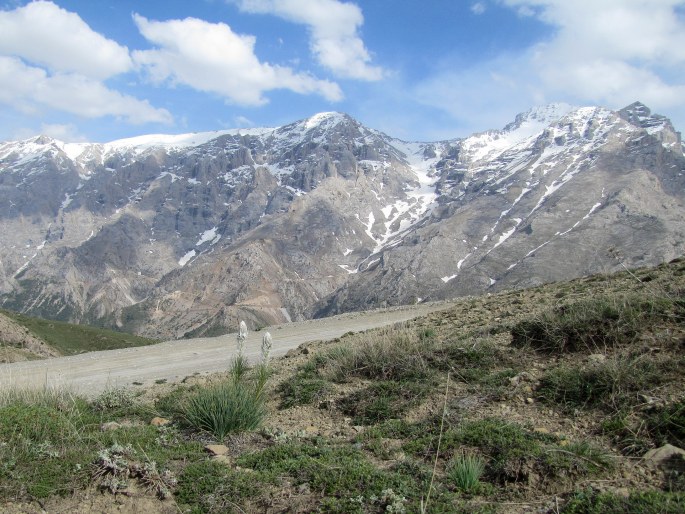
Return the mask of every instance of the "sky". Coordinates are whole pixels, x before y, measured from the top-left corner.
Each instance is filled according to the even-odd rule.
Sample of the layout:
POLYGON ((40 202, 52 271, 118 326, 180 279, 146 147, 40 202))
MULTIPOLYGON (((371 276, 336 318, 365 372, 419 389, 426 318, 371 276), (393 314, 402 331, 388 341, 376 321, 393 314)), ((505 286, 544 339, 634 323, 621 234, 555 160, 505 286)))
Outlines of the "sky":
POLYGON ((144 0, 0 0, 0 141, 45 134, 69 142, 103 142, 150 133, 182 133, 236 128, 280 126, 325 111, 346 112, 366 125, 405 140, 436 141, 504 127, 520 111, 553 102, 621 108, 637 100, 672 119, 677 130, 685 130, 685 0, 144 0))

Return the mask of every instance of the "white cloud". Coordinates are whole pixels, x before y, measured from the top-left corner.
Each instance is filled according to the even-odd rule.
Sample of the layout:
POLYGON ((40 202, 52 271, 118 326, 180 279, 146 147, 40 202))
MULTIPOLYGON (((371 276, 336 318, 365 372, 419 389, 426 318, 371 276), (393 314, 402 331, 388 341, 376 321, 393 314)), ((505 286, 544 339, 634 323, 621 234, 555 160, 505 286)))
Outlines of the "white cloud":
POLYGON ((90 118, 96 118, 106 116, 114 116, 135 124, 152 122, 171 123, 173 118, 168 111, 152 107, 147 101, 137 99, 110 89, 100 82, 77 74, 61 73, 50 75, 43 69, 26 65, 17 58, 0 56, 0 102, 29 114, 36 114, 46 107, 90 118))
POLYGON ((38 65, 44 66, 54 72, 75 72, 95 79, 104 79, 132 69, 132 63, 127 48, 93 31, 77 14, 69 12, 48 1, 37 1, 10 11, 0 11, 0 54, 15 56, 38 65))
POLYGON ((507 6, 526 9, 529 14, 556 28, 556 32, 550 40, 537 44, 531 49, 529 70, 537 75, 550 93, 567 94, 586 101, 603 103, 614 107, 639 99, 656 108, 666 108, 682 103, 685 89, 685 75, 682 70, 685 63, 685 21, 674 11, 677 6, 685 6, 682 0, 578 0, 503 0, 507 6))
POLYGON ((246 117, 241 115, 240 115, 233 117, 234 121, 234 127, 252 127, 255 125, 253 121, 246 117))
POLYGON ((421 103, 448 112, 463 130, 462 135, 488 128, 500 128, 517 113, 533 105, 561 100, 576 105, 600 105, 620 109, 638 99, 656 111, 673 116, 677 126, 685 112, 685 19, 675 11, 678 6, 685 7, 684 0, 500 0, 501 4, 514 9, 520 16, 532 16, 554 29, 545 38, 518 53, 509 53, 466 67, 456 67, 444 62, 443 70, 425 78, 412 89, 414 98, 421 103))
POLYGON ((485 13, 486 9, 486 4, 483 2, 474 2, 471 6, 471 12, 476 15, 481 15, 485 13))
POLYGON ((72 124, 49 124, 43 123, 41 126, 40 133, 46 135, 64 142, 87 142, 87 138, 79 132, 77 127, 72 124))
POLYGON ((255 40, 253 36, 236 34, 225 23, 211 23, 193 18, 160 22, 149 20, 139 15, 134 15, 134 20, 142 35, 157 47, 155 50, 133 51, 134 60, 148 72, 151 79, 158 84, 166 81, 189 86, 196 90, 218 94, 234 104, 254 106, 265 104, 264 92, 276 89, 286 89, 302 94, 318 94, 331 101, 342 100, 342 93, 338 85, 330 81, 317 79, 306 73, 296 73, 290 68, 260 62, 254 52, 255 40))
POLYGON ((307 25, 310 32, 310 49, 320 64, 329 69, 339 77, 371 81, 381 80, 386 72, 380 67, 371 65, 372 58, 360 37, 359 30, 364 21, 361 10, 356 4, 332 0, 228 0, 236 4, 243 12, 274 15, 291 22, 307 25))

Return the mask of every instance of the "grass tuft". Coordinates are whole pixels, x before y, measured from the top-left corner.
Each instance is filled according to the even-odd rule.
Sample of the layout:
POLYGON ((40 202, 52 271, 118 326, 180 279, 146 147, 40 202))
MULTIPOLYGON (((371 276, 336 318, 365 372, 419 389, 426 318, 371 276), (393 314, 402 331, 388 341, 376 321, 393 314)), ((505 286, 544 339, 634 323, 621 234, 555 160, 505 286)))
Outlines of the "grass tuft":
POLYGON ((263 400, 250 385, 239 382, 229 381, 219 383, 199 390, 187 398, 182 408, 184 418, 191 427, 210 433, 221 440, 231 433, 257 429, 266 415, 266 411, 263 400))
POLYGON ((534 319, 521 321, 512 328, 512 344, 516 347, 531 347, 538 351, 555 354, 580 351, 599 352, 633 343, 638 340, 640 334, 648 328, 667 321, 678 322, 683 318, 678 302, 668 298, 646 299, 641 296, 620 296, 616 295, 584 299, 546 311, 534 319))
POLYGON ((462 453, 451 461, 448 465, 447 469, 447 473, 450 479, 459 491, 466 493, 472 493, 478 490, 480 483, 480 479, 485 469, 485 462, 482 457, 474 455, 462 453))

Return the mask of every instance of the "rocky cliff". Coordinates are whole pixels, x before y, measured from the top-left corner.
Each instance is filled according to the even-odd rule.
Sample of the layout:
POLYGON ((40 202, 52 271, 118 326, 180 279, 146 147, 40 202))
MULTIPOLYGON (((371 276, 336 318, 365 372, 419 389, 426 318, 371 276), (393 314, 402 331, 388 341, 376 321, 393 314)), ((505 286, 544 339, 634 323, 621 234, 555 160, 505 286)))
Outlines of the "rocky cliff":
POLYGON ((3 306, 40 316, 115 326, 160 338, 223 332, 245 318, 253 327, 348 310, 494 291, 669 260, 685 250, 685 160, 680 136, 667 119, 636 103, 620 111, 553 105, 523 113, 502 130, 437 143, 407 143, 365 127, 345 114, 323 113, 283 127, 168 136, 152 135, 104 144, 67 144, 42 136, 23 141, 0 143, 0 301, 3 306))

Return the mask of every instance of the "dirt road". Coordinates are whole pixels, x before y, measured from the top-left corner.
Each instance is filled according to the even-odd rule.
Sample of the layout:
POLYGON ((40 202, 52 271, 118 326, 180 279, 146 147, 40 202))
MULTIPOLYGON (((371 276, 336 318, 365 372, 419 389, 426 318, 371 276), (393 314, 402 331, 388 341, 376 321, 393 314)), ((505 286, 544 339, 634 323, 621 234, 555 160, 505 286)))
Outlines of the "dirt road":
MULTIPOLYGON (((62 387, 89 396, 94 396, 107 389, 132 386, 134 382, 146 385, 158 380, 177 381, 195 373, 208 373, 226 370, 236 348, 235 333, 217 337, 170 341, 150 346, 108 351, 91 352, 73 356, 0 365, 0 387, 5 388, 12 386, 23 388, 62 387)), ((265 328, 273 337, 272 355, 276 357, 284 355, 287 351, 309 341, 334 339, 349 331, 357 332, 411 319, 450 306, 444 302, 400 308, 347 314, 329 318, 292 323, 265 328)), ((258 360, 263 332, 251 332, 246 343, 246 355, 253 362, 258 360)))

